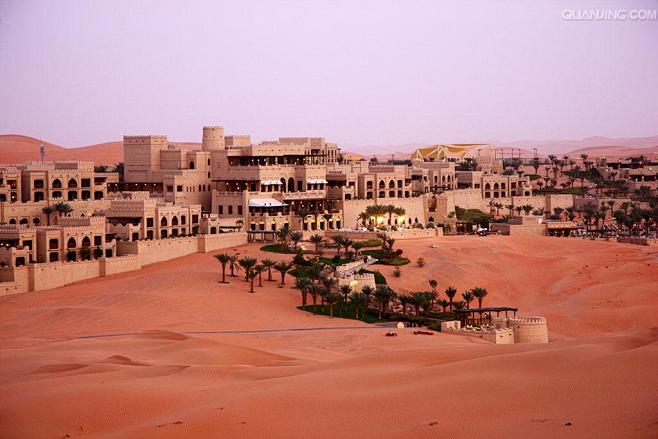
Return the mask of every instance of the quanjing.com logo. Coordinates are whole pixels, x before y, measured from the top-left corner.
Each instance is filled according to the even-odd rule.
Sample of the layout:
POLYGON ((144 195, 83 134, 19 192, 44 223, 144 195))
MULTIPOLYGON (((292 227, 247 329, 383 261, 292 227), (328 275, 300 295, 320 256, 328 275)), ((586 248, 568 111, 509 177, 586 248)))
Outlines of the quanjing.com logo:
POLYGON ((563 10, 561 15, 563 20, 586 21, 625 21, 629 20, 634 21, 640 21, 657 20, 657 10, 633 9, 634 10, 618 9, 591 9, 587 10, 569 9, 563 10))

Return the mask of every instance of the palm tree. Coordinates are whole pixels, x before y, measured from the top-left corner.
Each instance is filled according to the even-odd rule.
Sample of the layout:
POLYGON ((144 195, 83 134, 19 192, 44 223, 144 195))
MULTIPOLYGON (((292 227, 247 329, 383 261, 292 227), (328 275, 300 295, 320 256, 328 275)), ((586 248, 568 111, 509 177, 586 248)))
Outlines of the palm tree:
POLYGON ((451 303, 444 299, 442 299, 438 301, 438 303, 442 308, 442 312, 445 313, 446 311, 446 309, 450 304, 451 303))
POLYGON ((513 216, 513 212, 514 206, 513 204, 506 204, 505 207, 506 208, 509 210, 509 215, 510 217, 513 216))
POLYGON ((313 234, 310 238, 310 242, 314 244, 315 246, 315 253, 318 254, 320 253, 319 248, 320 244, 322 244, 323 240, 323 236, 320 234, 313 234))
POLYGON ((311 284, 308 288, 313 300, 313 313, 317 315, 317 299, 318 295, 325 289, 321 286, 316 284, 311 283, 311 284))
POLYGON ((337 235, 332 237, 332 239, 336 245, 337 249, 337 256, 341 257, 340 256, 341 247, 343 247, 345 243, 346 238, 342 235, 337 235))
POLYGON ((287 242, 289 235, 290 231, 287 223, 276 233, 279 240, 280 244, 281 245, 287 248, 287 242))
POLYGON ((465 302, 461 301, 457 301, 453 302, 452 306, 455 311, 463 310, 466 307, 465 302))
POLYGON ((263 266, 268 272, 268 281, 272 281, 273 280, 272 275, 272 269, 276 263, 276 262, 269 258, 267 258, 260 261, 263 266))
POLYGON ((406 317, 407 311, 407 305, 410 304, 411 301, 409 296, 405 295, 399 295, 398 300, 399 300, 402 307, 403 312, 403 316, 404 314, 406 317))
POLYGON ((240 266, 238 263, 239 257, 239 253, 235 253, 235 254, 229 256, 229 260, 230 276, 232 277, 236 277, 235 273, 240 271, 240 266))
POLYGON ((284 261, 280 261, 275 264, 274 268, 281 273, 281 285, 285 285, 285 277, 286 273, 288 273, 292 267, 292 264, 284 261))
POLYGON ((364 310, 365 313, 367 313, 368 308, 370 301, 370 296, 375 292, 374 288, 369 285, 364 285, 361 290, 361 294, 362 292, 366 297, 366 304, 364 310))
POLYGON ((526 215, 530 215, 528 214, 533 210, 533 206, 529 204, 525 204, 527 205, 523 205, 522 208, 526 215))
POLYGON ((445 294, 448 298, 451 311, 453 310, 453 300, 457 293, 457 289, 453 286, 449 286, 445 291, 445 294))
POLYGON ((301 293, 302 297, 302 306, 305 309, 307 302, 307 295, 309 291, 309 288, 312 282, 308 277, 298 277, 295 281, 295 288, 299 289, 301 293))
POLYGON ((68 204, 63 202, 60 202, 54 205, 55 212, 56 211, 57 211, 60 217, 65 216, 72 212, 73 208, 68 204))
POLYGON ((430 291, 424 293, 427 303, 428 306, 425 308, 425 312, 426 316, 432 311, 434 307, 434 303, 436 302, 438 295, 439 294, 435 291, 430 291))
POLYGON ((513 208, 517 212, 517 216, 520 216, 520 214, 523 209, 523 207, 521 206, 517 206, 513 208))
MULTIPOLYGON (((359 309, 366 306, 366 302, 367 298, 363 293, 357 292, 353 292, 349 298, 355 309, 355 319, 359 321, 359 309)), ((362 318, 365 317, 365 310, 362 314, 362 318)))
POLYGON ((433 292, 436 293, 437 291, 438 281, 437 281, 434 279, 430 279, 428 282, 433 292))
POLYGON ((484 288, 478 287, 476 287, 471 290, 472 295, 477 299, 478 303, 478 308, 482 308, 482 304, 484 297, 488 296, 488 291, 484 288))
POLYGON ((416 316, 420 316, 420 309, 427 307, 427 298, 424 293, 420 292, 413 292, 410 296, 410 304, 414 307, 416 316))
MULTIPOLYGON (((326 290, 325 288, 323 298, 325 302, 329 307, 330 314, 330 318, 333 318, 333 306, 340 301, 341 301, 341 296, 337 293, 331 290, 326 290)), ((358 315, 357 318, 358 320, 358 315)))
POLYGON ((400 207, 396 207, 393 212, 398 218, 402 217, 406 214, 406 210, 404 208, 400 207))
POLYGON ((353 291, 350 285, 349 284, 345 284, 345 285, 340 286, 340 292, 343 298, 342 300, 341 313, 343 308, 347 309, 347 305, 348 297, 353 291))
POLYGON ((259 287, 262 287, 262 274, 265 270, 265 268, 263 265, 259 264, 258 264, 253 268, 255 276, 256 275, 258 275, 259 281, 259 287))
POLYGON ((253 268, 257 263, 257 262, 256 258, 246 256, 242 258, 237 261, 240 266, 245 272, 245 281, 249 281, 250 277, 253 273, 250 272, 253 268))
POLYGON ((47 206, 42 208, 42 212, 45 216, 46 215, 47 223, 48 227, 50 224, 50 218, 51 214, 55 212, 57 210, 52 206, 47 206))
POLYGON ((223 253, 215 255, 215 258, 220 262, 222 269, 222 278, 221 283, 226 283, 225 278, 225 276, 226 266, 230 259, 230 255, 223 253))
POLYGON ((306 224, 306 219, 309 215, 309 211, 305 208, 301 207, 303 208, 299 208, 296 212, 296 216, 299 217, 300 221, 300 225, 303 230, 306 230, 307 225, 306 224))
POLYGON ((475 298, 475 297, 472 292, 468 291, 464 293, 463 292, 462 297, 466 305, 466 309, 470 309, 470 302, 472 302, 475 298))
POLYGON ((294 250, 296 251, 298 246, 299 241, 301 241, 303 237, 303 233, 299 231, 292 231, 294 232, 290 232, 289 237, 292 242, 293 242, 294 246, 294 250))
POLYGON ((495 202, 494 205, 494 206, 496 210, 496 216, 499 217, 500 215, 499 213, 501 208, 505 207, 504 206, 503 204, 499 202, 495 202))
POLYGON ((386 285, 381 285, 376 288, 375 295, 376 299, 378 303, 378 319, 381 320, 382 318, 382 313, 387 309, 388 305, 394 294, 392 290, 386 285))
POLYGON ((330 220, 332 219, 333 215, 333 214, 327 212, 322 215, 325 220, 326 227, 325 228, 325 229, 329 229, 330 220))

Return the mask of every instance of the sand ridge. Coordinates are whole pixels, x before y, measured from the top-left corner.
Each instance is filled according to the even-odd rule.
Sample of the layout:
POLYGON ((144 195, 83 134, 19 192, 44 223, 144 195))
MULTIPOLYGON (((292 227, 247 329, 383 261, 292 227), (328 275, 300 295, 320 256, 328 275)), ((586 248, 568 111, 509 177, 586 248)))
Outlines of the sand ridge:
MULTIPOLYGON (((219 284, 219 265, 212 255, 198 254, 147 267, 142 270, 47 291, 0 298, 0 393, 0 436, 5 437, 300 437, 528 437, 656 437, 658 338, 658 301, 654 293, 658 278, 658 262, 655 248, 555 238, 491 237, 449 237, 432 240, 400 241, 396 243, 412 260, 423 255, 426 267, 404 266, 401 278, 393 278, 390 267, 381 268, 392 286, 400 290, 426 289, 429 277, 437 278, 440 288, 453 284, 460 290, 478 285, 490 289, 485 304, 516 304, 524 312, 548 316, 551 344, 496 346, 480 340, 453 335, 415 336, 409 329, 392 338, 384 337, 385 329, 359 329, 368 325, 350 320, 316 316, 296 310, 301 294, 277 282, 267 282, 250 295, 245 280, 231 278, 229 284, 219 284), (213 333, 217 331, 314 328, 339 327, 333 330, 213 333), (78 338, 107 333, 108 337, 78 338)), ((251 245, 238 249, 244 255, 281 258, 251 245)))

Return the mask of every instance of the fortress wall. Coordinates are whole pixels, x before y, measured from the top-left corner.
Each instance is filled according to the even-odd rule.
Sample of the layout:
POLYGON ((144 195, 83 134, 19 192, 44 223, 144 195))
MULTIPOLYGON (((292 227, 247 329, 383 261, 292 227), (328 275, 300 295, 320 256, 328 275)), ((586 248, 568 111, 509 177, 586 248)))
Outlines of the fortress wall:
POLYGON ((207 253, 212 251, 243 245, 247 243, 247 232, 232 232, 230 233, 224 233, 213 235, 201 235, 198 237, 199 241, 199 245, 198 252, 207 253))
POLYGON ((226 248, 243 245, 247 243, 247 236, 246 232, 232 232, 213 235, 202 235, 190 237, 182 237, 145 241, 132 241, 134 242, 121 241, 117 242, 117 256, 132 255, 138 255, 141 260, 141 265, 145 265, 165 261, 176 258, 199 252, 204 253, 226 248))
POLYGON ((100 261, 100 276, 109 276, 115 274, 141 269, 142 265, 141 258, 137 255, 127 255, 118 257, 102 259, 100 261))
POLYGON ((30 291, 36 291, 54 288, 75 282, 100 276, 100 260, 92 260, 90 261, 81 261, 72 263, 62 262, 45 263, 31 264, 29 268, 29 287, 30 291))
POLYGON ((22 267, 17 267, 13 268, 9 267, 4 267, 0 269, 0 295, 21 293, 29 291, 29 269, 26 265, 22 267))
POLYGON ((142 265, 146 265, 158 262, 161 262, 199 252, 198 237, 180 237, 178 238, 164 239, 148 241, 136 241, 137 250, 136 254, 141 257, 142 265))
POLYGON ((548 343, 548 332, 546 320, 544 317, 514 317, 508 319, 508 324, 514 333, 514 338, 516 343, 548 343))

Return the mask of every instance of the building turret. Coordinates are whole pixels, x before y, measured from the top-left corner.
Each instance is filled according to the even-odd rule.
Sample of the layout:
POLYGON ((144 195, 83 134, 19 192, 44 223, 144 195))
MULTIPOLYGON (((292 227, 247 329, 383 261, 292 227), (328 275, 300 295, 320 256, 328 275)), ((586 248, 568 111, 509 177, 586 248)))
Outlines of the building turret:
POLYGON ((224 150, 225 146, 224 129, 220 126, 205 126, 203 129, 202 150, 207 151, 224 150))

